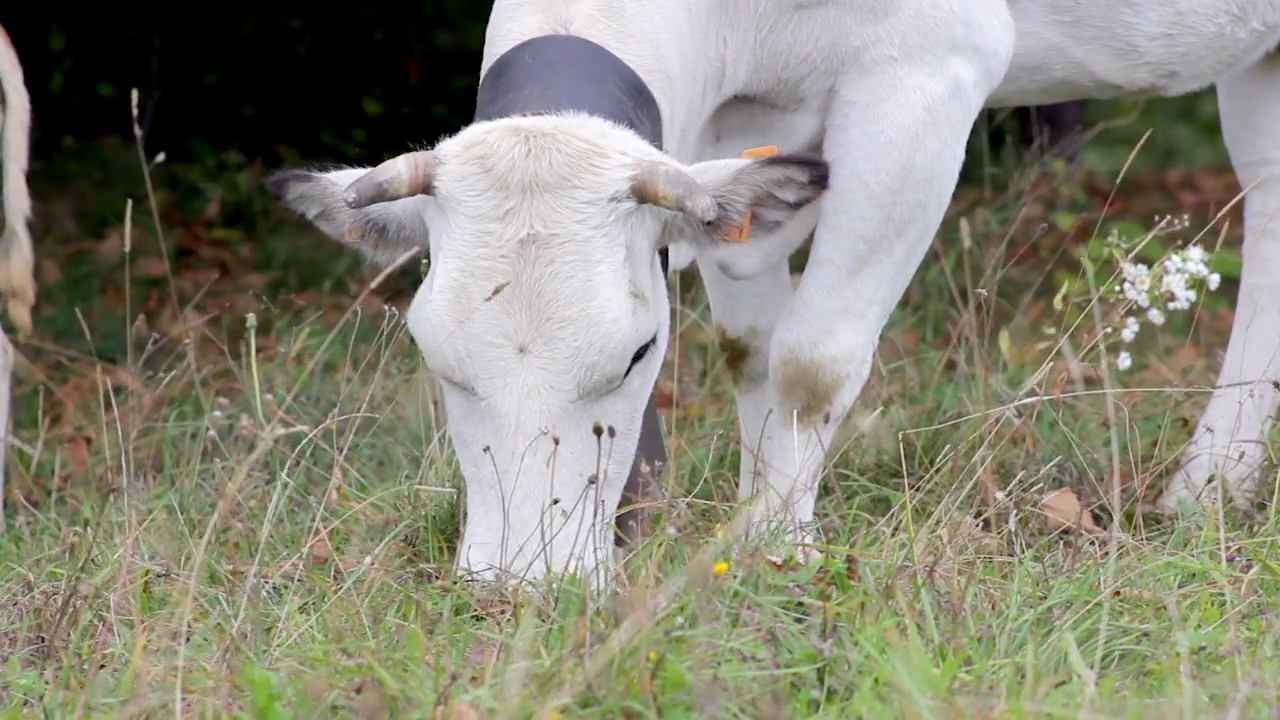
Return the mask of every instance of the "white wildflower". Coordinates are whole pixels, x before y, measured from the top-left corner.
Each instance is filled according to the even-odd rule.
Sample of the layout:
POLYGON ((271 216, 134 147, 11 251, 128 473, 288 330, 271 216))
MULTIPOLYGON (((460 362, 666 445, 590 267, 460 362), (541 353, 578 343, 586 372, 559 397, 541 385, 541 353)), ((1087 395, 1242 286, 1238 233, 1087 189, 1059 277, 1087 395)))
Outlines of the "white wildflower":
POLYGON ((1140 323, 1138 319, 1134 317, 1127 317, 1125 325, 1120 334, 1122 341, 1127 344, 1133 341, 1140 328, 1140 323))
POLYGON ((1136 283, 1139 278, 1149 277, 1150 271, 1146 264, 1138 263, 1122 262, 1120 268, 1123 275, 1126 279, 1136 283))
MULTIPOLYGON (((1213 255, 1198 244, 1190 244, 1165 256, 1151 265, 1125 260, 1119 262, 1119 276, 1112 297, 1139 309, 1141 313, 1124 319, 1123 323, 1113 328, 1107 328, 1105 332, 1118 331, 1122 343, 1127 345, 1135 340, 1144 321, 1156 326, 1163 326, 1169 313, 1188 310, 1197 302, 1201 295, 1218 289, 1222 280, 1219 273, 1212 272, 1208 262, 1213 255)), ((1190 226, 1189 217, 1185 214, 1179 218, 1168 216, 1155 218, 1160 227, 1152 233, 1183 229, 1190 226)), ((1118 368, 1123 371, 1132 365, 1132 356, 1127 352, 1121 352, 1116 359, 1118 368)), ((1124 249, 1128 244, 1121 238, 1116 238, 1116 245, 1124 249)))
POLYGON ((1170 273, 1164 275, 1161 280, 1161 291, 1170 297, 1166 305, 1166 309, 1173 310, 1187 309, 1197 298, 1196 291, 1187 287, 1188 277, 1181 273, 1170 273))
POLYGON ((1132 366, 1132 358, 1129 351, 1120 351, 1116 358, 1116 366, 1121 371, 1126 371, 1132 366))

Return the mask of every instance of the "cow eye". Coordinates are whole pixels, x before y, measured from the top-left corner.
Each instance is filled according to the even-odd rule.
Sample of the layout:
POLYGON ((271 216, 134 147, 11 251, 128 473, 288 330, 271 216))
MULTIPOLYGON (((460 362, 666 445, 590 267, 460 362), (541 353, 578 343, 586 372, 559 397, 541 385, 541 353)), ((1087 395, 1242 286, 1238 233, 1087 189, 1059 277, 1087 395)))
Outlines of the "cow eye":
POLYGON ((626 371, 623 376, 624 380, 627 378, 639 362, 643 360, 656 345, 656 333, 655 336, 638 348, 633 355, 626 371))

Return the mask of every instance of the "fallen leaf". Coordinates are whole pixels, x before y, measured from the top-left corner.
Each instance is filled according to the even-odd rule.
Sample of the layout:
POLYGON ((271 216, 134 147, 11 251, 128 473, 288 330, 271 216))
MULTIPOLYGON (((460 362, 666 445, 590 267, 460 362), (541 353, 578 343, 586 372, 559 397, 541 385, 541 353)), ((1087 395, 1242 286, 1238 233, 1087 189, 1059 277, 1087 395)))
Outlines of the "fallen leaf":
POLYGON ((380 720, 390 716, 387 694, 381 683, 375 680, 366 678, 359 681, 354 689, 353 714, 361 720, 380 720))
POLYGON ((331 559, 333 554, 332 547, 327 537, 327 534, 321 534, 313 541, 308 545, 308 558, 311 563, 322 563, 331 559))
POLYGON ((157 279, 166 277, 168 273, 168 266, 164 259, 160 257, 150 256, 136 257, 131 263, 130 276, 134 279, 157 279))
POLYGON ((468 649, 464 662, 465 669, 471 671, 470 677, 474 682, 481 682, 493 668, 498 659, 501 649, 501 644, 494 640, 484 640, 474 645, 468 649))
POLYGON ((93 247, 95 258, 100 266, 105 268, 114 266, 120 260, 124 253, 124 238, 122 230, 118 228, 113 228, 107 232, 106 236, 93 247))
POLYGON ((47 258, 42 258, 39 262, 39 280, 41 284, 47 284, 51 285, 61 281, 63 277, 63 274, 59 263, 53 259, 47 258))
POLYGON ((671 383, 661 378, 656 384, 653 395, 656 409, 663 411, 670 410, 674 404, 674 395, 671 383))
POLYGON ((452 701, 445 707, 437 707, 433 714, 434 720, 479 720, 484 716, 472 704, 461 701, 452 701))
POLYGON ((90 459, 90 449, 93 437, 87 434, 77 434, 67 439, 64 445, 64 455, 76 471, 83 472, 87 469, 90 459))
POLYGON ((978 473, 977 478, 979 489, 983 503, 988 509, 992 509, 996 508, 1000 501, 1002 494, 995 476, 995 471, 990 463, 986 463, 978 473))
POLYGON ((1042 499, 1038 510, 1046 516, 1049 527, 1056 531, 1067 528, 1078 529, 1091 534, 1102 534, 1103 530, 1096 523, 1090 512, 1085 509, 1076 495, 1070 488, 1060 488, 1050 493, 1042 499))

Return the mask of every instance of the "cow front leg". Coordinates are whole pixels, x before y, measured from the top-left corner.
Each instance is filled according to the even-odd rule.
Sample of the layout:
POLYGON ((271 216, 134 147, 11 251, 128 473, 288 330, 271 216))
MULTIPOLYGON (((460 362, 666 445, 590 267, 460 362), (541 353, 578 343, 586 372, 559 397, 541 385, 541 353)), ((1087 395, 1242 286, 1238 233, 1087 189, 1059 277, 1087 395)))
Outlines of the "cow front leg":
POLYGON ((823 152, 831 168, 829 189, 823 200, 806 270, 794 295, 781 313, 769 341, 768 365, 763 393, 767 418, 757 436, 759 451, 753 461, 754 481, 742 484, 744 493, 752 491, 753 529, 783 533, 802 546, 812 542, 816 493, 827 446, 866 382, 881 331, 929 247, 956 186, 971 126, 1006 69, 1012 38, 1005 44, 993 42, 965 57, 932 58, 918 64, 899 60, 889 66, 853 71, 839 84, 829 117, 823 152))
POLYGON ((1241 185, 1245 190, 1243 264, 1232 329, 1216 387, 1186 449, 1181 466, 1158 502, 1161 510, 1176 512, 1219 501, 1223 489, 1238 507, 1250 507, 1255 500, 1260 469, 1271 456, 1265 439, 1280 405, 1280 126, 1275 118, 1280 111, 1280 51, 1219 83, 1217 93, 1224 140, 1241 185))
POLYGON ((710 302, 719 349, 734 388, 740 432, 739 498, 749 497, 753 494, 760 461, 760 443, 769 419, 771 400, 768 384, 770 342, 774 329, 794 293, 788 263, 785 259, 775 261, 750 278, 735 280, 713 263, 699 264, 699 271, 710 302))

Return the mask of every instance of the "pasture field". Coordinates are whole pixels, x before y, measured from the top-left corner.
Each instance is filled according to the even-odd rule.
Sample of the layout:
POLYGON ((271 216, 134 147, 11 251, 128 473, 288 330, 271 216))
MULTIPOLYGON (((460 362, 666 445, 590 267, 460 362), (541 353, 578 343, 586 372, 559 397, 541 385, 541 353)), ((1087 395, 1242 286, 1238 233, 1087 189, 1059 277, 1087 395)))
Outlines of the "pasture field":
MULTIPOLYGON (((416 266, 366 292, 373 275, 300 222, 276 210, 260 186, 264 170, 230 154, 187 166, 141 160, 129 144, 70 145, 60 163, 35 167, 41 290, 36 336, 21 342, 5 530, 0 535, 0 705, 6 717, 707 718, 1280 718, 1280 522, 1272 503, 1249 515, 1228 508, 1175 524, 1146 512, 1204 403, 1226 340, 1239 261, 1239 189, 1224 162, 1209 95, 1149 104, 1137 118, 1099 131, 1080 171, 1051 167, 1035 174, 974 150, 952 212, 885 334, 872 380, 831 457, 818 509, 827 542, 823 558, 801 567, 760 552, 727 550, 739 451, 732 393, 696 274, 675 278, 674 339, 659 386, 673 467, 649 537, 628 562, 621 595, 596 606, 568 583, 535 595, 459 585, 448 574, 459 525, 457 467, 440 431, 439 405, 399 314, 412 293, 416 266), (1113 232, 1149 258, 1193 240, 1214 251, 1223 286, 1159 328, 1145 326, 1132 345, 1133 368, 1118 370, 1114 303, 1103 293, 1116 266, 1096 259, 1113 232)), ((1100 103, 1095 115, 1117 118, 1128 108, 1100 103)))

